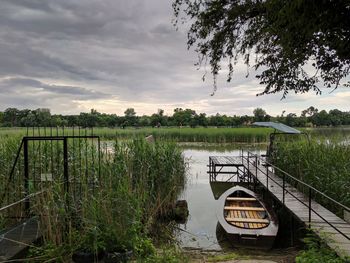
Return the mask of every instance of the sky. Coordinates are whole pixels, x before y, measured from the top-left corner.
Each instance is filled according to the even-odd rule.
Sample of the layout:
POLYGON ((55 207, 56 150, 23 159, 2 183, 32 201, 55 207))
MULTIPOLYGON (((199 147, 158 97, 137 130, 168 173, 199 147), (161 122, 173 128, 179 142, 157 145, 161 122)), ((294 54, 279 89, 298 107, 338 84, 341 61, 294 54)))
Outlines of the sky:
POLYGON ((203 83, 202 77, 210 68, 199 68, 194 65, 197 61, 196 52, 187 49, 187 25, 180 25, 177 31, 173 25, 172 1, 162 0, 0 0, 0 112, 10 107, 22 109, 50 108, 52 113, 67 114, 76 114, 89 111, 93 108, 101 112, 123 115, 126 108, 133 107, 138 115, 155 113, 159 109, 164 109, 166 114, 171 115, 175 108, 188 108, 211 115, 218 113, 232 115, 252 115, 254 108, 261 107, 270 115, 279 115, 284 111, 298 114, 310 106, 327 110, 336 108, 345 111, 349 111, 350 90, 341 86, 336 91, 324 90, 321 96, 313 93, 298 95, 291 94, 285 99, 281 100, 282 94, 255 96, 265 88, 260 85, 252 70, 247 78, 247 67, 241 63, 235 68, 233 79, 230 83, 225 82, 227 70, 224 68, 219 78, 217 91, 213 97, 213 81, 210 73, 206 73, 206 79, 203 83))

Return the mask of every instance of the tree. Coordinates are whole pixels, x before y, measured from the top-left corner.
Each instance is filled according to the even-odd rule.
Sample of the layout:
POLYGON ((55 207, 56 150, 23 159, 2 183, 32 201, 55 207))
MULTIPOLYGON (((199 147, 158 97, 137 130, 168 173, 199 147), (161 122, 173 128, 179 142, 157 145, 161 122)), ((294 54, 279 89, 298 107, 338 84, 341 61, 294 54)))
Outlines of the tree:
POLYGON ((334 109, 329 111, 329 115, 331 123, 331 125, 336 126, 344 124, 342 123, 344 118, 344 113, 337 109, 334 109))
POLYGON ((154 127, 158 127, 166 125, 166 119, 164 115, 164 110, 162 109, 158 109, 157 113, 152 114, 151 119, 151 125, 154 127))
POLYGON ((254 116, 254 121, 265 121, 265 117, 269 115, 266 114, 266 111, 261 108, 256 108, 256 110, 255 108, 253 112, 254 116))
POLYGON ((286 125, 291 126, 298 126, 297 123, 298 123, 297 116, 295 113, 290 113, 286 116, 285 121, 286 125))
POLYGON ((311 117, 318 112, 318 109, 312 106, 310 106, 310 107, 302 111, 301 116, 303 117, 307 116, 307 115, 311 117))
POLYGON ((191 109, 187 109, 183 110, 182 108, 178 108, 174 109, 173 119, 174 121, 177 126, 186 126, 191 125, 191 121, 194 117, 196 114, 196 112, 195 111, 191 109))
POLYGON ((17 120, 18 122, 18 116, 19 110, 16 108, 7 108, 4 112, 3 116, 3 120, 6 126, 10 126, 13 127, 18 125, 17 120))
POLYGON ((50 109, 44 108, 39 108, 33 111, 32 111, 36 118, 36 125, 44 127, 45 126, 50 126, 51 122, 51 116, 50 109))
POLYGON ((205 113, 200 113, 200 114, 195 116, 194 118, 196 119, 198 125, 200 126, 207 127, 208 125, 208 121, 205 113))
POLYGON ((214 79, 214 93, 216 89, 215 79, 221 68, 221 61, 228 61, 228 67, 229 71, 227 81, 231 80, 234 67, 240 58, 244 59, 244 63, 249 67, 253 61, 253 68, 258 72, 256 76, 265 87, 263 94, 282 92, 284 97, 291 91, 301 93, 313 90, 320 94, 319 83, 323 83, 326 88, 338 87, 340 81, 348 75, 350 70, 350 2, 346 0, 296 0, 292 1, 280 0, 251 1, 245 0, 174 0, 173 5, 176 25, 183 12, 192 24, 188 33, 188 48, 195 46, 195 50, 199 55, 199 64, 209 62, 214 79), (251 60, 252 54, 255 59, 251 60))
POLYGON ((331 125, 331 121, 330 116, 325 110, 323 110, 313 116, 313 123, 318 126, 327 126, 331 125))
POLYGON ((4 113, 2 112, 0 112, 0 126, 3 126, 3 119, 4 113))
POLYGON ((136 124, 137 120, 136 113, 134 109, 135 108, 127 108, 124 113, 125 119, 125 124, 124 122, 123 127, 126 123, 126 126, 130 125, 132 126, 136 124))

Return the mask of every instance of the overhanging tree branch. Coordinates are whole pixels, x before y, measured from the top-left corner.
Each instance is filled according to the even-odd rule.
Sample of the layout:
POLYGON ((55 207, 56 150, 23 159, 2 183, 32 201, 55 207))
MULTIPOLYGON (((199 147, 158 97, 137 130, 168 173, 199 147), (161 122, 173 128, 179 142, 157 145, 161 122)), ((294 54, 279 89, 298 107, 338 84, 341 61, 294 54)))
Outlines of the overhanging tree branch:
MULTIPOLYGON (((350 57, 350 2, 345 0, 297 0, 292 1, 282 0, 249 1, 225 0, 174 0, 173 5, 175 17, 179 18, 183 12, 192 24, 188 33, 188 48, 195 47, 195 51, 200 55, 200 61, 207 60, 210 65, 215 84, 216 78, 221 69, 221 62, 227 59, 229 72, 227 78, 229 82, 232 78, 232 74, 238 59, 242 57, 245 64, 250 68, 251 54, 255 53, 256 57, 252 66, 256 70, 260 70, 261 74, 255 76, 266 86, 262 94, 282 92, 284 97, 291 91, 302 93, 312 90, 319 94, 321 82, 328 88, 338 88, 341 79, 349 75, 350 57), (316 71, 316 74, 308 73, 316 71)), ((214 93, 217 88, 214 83, 214 93)))

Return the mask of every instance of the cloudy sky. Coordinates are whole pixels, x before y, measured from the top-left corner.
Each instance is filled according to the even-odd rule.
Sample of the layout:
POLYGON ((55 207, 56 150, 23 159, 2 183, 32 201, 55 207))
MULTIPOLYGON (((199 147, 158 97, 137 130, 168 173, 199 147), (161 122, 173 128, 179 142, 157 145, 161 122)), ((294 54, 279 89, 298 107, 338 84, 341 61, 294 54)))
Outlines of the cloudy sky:
POLYGON ((247 67, 240 65, 236 68, 231 84, 225 82, 225 71, 218 85, 218 90, 214 96, 210 96, 213 89, 210 74, 204 83, 202 79, 205 69, 197 69, 193 64, 198 60, 195 53, 186 49, 186 27, 180 27, 177 32, 172 25, 172 17, 171 0, 0 0, 0 111, 10 107, 35 109, 41 107, 50 108, 53 113, 72 114, 89 111, 92 107, 101 112, 121 114, 129 107, 134 107, 138 115, 155 113, 160 108, 170 115, 175 107, 189 108, 209 114, 251 114, 254 108, 262 107, 271 115, 281 114, 283 110, 296 113, 312 105, 320 109, 334 109, 349 110, 350 91, 342 87, 332 93, 324 89, 322 97, 311 93, 303 95, 290 95, 287 99, 281 100, 281 94, 255 97, 263 89, 255 78, 253 72, 246 78, 247 67))

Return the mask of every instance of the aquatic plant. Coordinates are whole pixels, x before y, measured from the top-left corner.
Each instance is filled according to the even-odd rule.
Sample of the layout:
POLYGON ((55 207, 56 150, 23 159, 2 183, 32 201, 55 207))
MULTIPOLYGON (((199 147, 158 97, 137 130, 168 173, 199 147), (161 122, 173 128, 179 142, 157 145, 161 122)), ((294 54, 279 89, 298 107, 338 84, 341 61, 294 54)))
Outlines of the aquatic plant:
MULTIPOLYGON (((299 141, 279 143, 276 148, 273 160, 274 164, 283 170, 288 171, 294 176, 298 178, 341 203, 349 207, 350 205, 350 195, 349 191, 350 187, 350 146, 338 142, 340 141, 320 140, 314 140, 309 141, 299 141)), ((314 198, 330 209, 341 215, 343 211, 338 211, 339 207, 336 207, 327 199, 315 194, 314 198)), ((296 186, 301 190, 306 191, 300 184, 296 186)))
POLYGON ((223 143, 241 142, 242 143, 257 143, 266 142, 268 139, 268 134, 273 130, 266 128, 248 127, 226 128, 218 128, 214 127, 202 128, 193 128, 185 127, 181 128, 177 127, 147 128, 128 128, 124 129, 118 128, 99 128, 81 129, 77 127, 62 128, 52 127, 45 128, 40 128, 29 129, 23 128, 4 128, 0 129, 0 136, 11 136, 15 134, 23 136, 27 134, 32 135, 51 135, 76 135, 80 134, 97 135, 104 139, 110 140, 121 139, 131 139, 153 135, 156 140, 176 142, 200 142, 223 143))
MULTIPOLYGON (((30 255, 41 261, 45 260, 68 261, 72 253, 78 249, 84 249, 97 254, 99 250, 105 250, 132 249, 136 251, 145 250, 145 240, 152 238, 152 226, 160 215, 175 201, 184 184, 185 178, 185 166, 181 151, 174 143, 160 143, 150 144, 143 139, 121 142, 115 142, 112 149, 105 143, 99 151, 95 140, 78 139, 69 141, 69 189, 63 175, 63 149, 62 143, 50 142, 30 142, 28 150, 30 157, 30 176, 29 185, 30 193, 40 193, 30 198, 30 213, 36 215, 40 220, 43 237, 43 245, 32 249, 30 255), (43 175, 51 178, 46 180, 43 175)), ((1 189, 8 192, 2 200, 3 205, 8 204, 23 196, 23 152, 15 168, 12 180, 7 180, 20 142, 20 137, 10 136, 0 140, 0 160, 4 163, 0 169, 1 189)), ((14 212, 23 213, 23 205, 8 211, 8 215, 14 212)))
POLYGON ((337 263, 343 263, 348 262, 348 260, 343 258, 341 258, 331 249, 330 249, 324 241, 313 234, 309 233, 303 240, 305 245, 305 248, 298 255, 295 260, 296 263, 322 262, 337 263))

